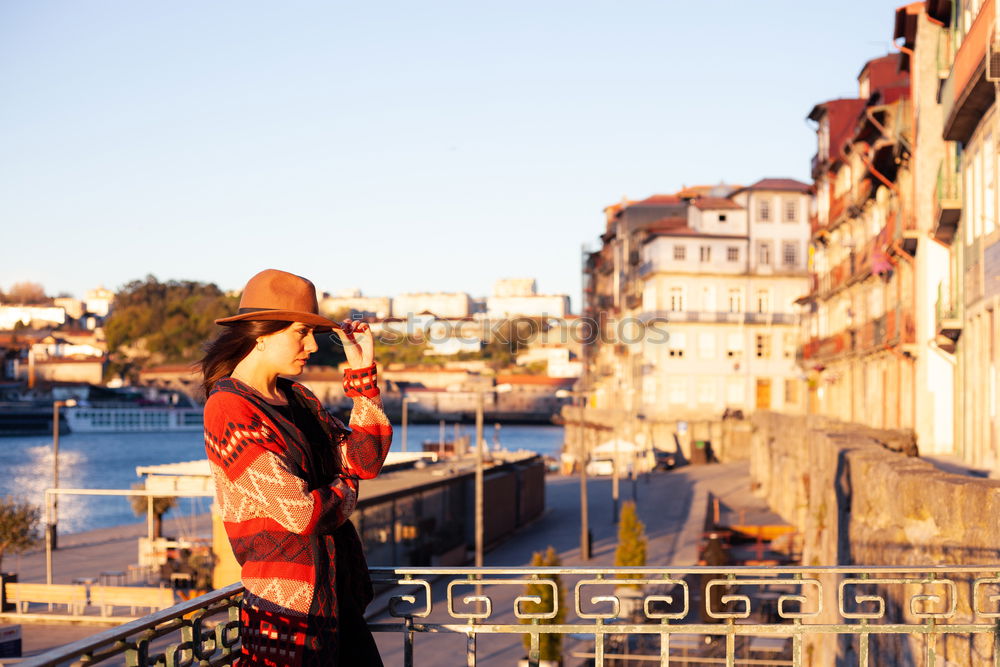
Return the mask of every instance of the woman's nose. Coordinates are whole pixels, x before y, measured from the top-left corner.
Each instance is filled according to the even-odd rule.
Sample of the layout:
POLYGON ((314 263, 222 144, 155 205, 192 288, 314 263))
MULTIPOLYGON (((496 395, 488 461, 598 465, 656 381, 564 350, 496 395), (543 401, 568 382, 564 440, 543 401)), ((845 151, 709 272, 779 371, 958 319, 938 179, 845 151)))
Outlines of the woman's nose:
POLYGON ((312 332, 310 332, 305 340, 305 350, 310 354, 318 350, 318 345, 312 332))

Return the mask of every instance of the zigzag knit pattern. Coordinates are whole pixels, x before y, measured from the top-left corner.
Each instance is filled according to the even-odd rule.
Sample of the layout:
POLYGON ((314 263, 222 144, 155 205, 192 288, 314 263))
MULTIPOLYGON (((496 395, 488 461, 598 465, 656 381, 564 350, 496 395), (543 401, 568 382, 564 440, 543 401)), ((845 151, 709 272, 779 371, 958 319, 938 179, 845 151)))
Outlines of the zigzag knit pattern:
POLYGON ((376 477, 391 445, 392 428, 382 408, 377 386, 372 395, 355 395, 349 431, 325 410, 315 395, 296 382, 290 388, 302 398, 330 436, 327 446, 337 448, 341 475, 328 485, 309 490, 309 447, 316 445, 289 436, 302 434, 298 429, 289 429, 287 421, 281 425, 259 396, 242 383, 227 377, 217 383, 205 407, 205 441, 221 516, 242 571, 242 580, 248 591, 282 609, 301 615, 336 616, 335 573, 317 573, 316 567, 334 563, 333 540, 325 538, 348 520, 357 503, 358 480, 376 477), (323 581, 322 595, 317 596, 316 582, 323 581))

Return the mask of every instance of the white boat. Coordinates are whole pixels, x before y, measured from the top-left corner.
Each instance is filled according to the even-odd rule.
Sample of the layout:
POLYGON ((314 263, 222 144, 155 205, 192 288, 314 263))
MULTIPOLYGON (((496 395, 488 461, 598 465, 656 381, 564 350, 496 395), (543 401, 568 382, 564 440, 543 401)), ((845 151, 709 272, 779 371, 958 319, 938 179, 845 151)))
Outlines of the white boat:
POLYGON ((131 407, 101 407, 79 406, 62 409, 70 431, 76 433, 114 433, 137 432, 178 431, 198 432, 203 430, 203 412, 202 408, 186 407, 161 407, 153 406, 131 407))

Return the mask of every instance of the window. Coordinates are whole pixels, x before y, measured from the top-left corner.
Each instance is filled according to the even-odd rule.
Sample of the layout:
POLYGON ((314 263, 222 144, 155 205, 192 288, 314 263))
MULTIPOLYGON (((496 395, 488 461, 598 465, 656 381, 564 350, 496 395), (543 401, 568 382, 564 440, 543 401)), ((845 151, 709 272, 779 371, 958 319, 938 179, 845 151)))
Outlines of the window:
POLYGON ((725 214, 719 214, 718 217, 718 222, 723 223, 727 221, 727 215, 725 214))
POLYGON ((783 241, 782 251, 783 265, 790 267, 798 266, 798 244, 794 241, 783 241))
POLYGON ((686 334, 675 332, 669 336, 668 345, 668 353, 670 357, 680 358, 684 356, 684 352, 686 345, 686 334))
POLYGON ((700 246, 700 258, 701 262, 707 262, 711 261, 711 246, 700 246))
POLYGON ((796 380, 792 379, 785 379, 785 403, 791 405, 798 404, 798 384, 796 380))
POLYGON ((739 248, 735 246, 728 246, 727 249, 727 260, 730 262, 739 262, 739 248))
POLYGON ((996 192, 995 181, 995 153, 992 134, 987 134, 983 141, 983 183, 984 197, 983 220, 983 234, 988 235, 995 230, 995 196, 996 192))
POLYGON ((798 203, 794 198, 784 200, 783 205, 784 205, 783 218, 784 222, 789 223, 793 223, 797 221, 798 217, 798 203))
POLYGON ((674 260, 681 261, 685 260, 686 256, 686 247, 682 245, 674 245, 673 248, 673 254, 674 260))
POLYGON ((716 291, 714 286, 707 285, 702 287, 702 296, 701 311, 714 313, 716 310, 716 291))
POLYGON ((728 308, 730 313, 741 313, 744 311, 743 306, 743 297, 742 290, 738 288, 731 288, 728 293, 728 308))
POLYGON ((787 359, 792 359, 795 355, 797 342, 795 333, 785 333, 783 337, 783 356, 787 359))
POLYGON ((743 335, 739 332, 731 332, 727 337, 726 356, 730 358, 738 358, 742 356, 743 348, 743 335))
POLYGON ((716 335, 711 332, 701 332, 698 339, 699 349, 699 355, 701 359, 706 359, 706 360, 715 358, 716 335))
POLYGON ((688 378, 674 375, 669 377, 669 402, 677 404, 683 404, 687 403, 688 378))
POLYGON ((771 337, 767 334, 757 334, 755 337, 756 357, 760 359, 770 358, 771 354, 771 337))
POLYGON ((698 378, 697 387, 697 402, 703 404, 714 404, 716 400, 716 394, 714 378, 706 377, 698 378))
POLYGON ((769 266, 771 263, 772 247, 771 241, 758 241, 758 264, 764 266, 769 266))
POLYGON ((738 377, 730 377, 727 382, 727 394, 726 398, 729 405, 742 405, 745 401, 745 384, 743 379, 738 377))
POLYGON ((761 199, 758 204, 758 222, 771 222, 771 216, 770 199, 761 199))
POLYGON ((684 309, 684 291, 683 287, 671 287, 669 291, 669 310, 672 312, 682 312, 684 309))
POLYGON ((758 290, 756 294, 755 303, 755 309, 758 314, 765 314, 771 312, 771 305, 770 290, 758 290))

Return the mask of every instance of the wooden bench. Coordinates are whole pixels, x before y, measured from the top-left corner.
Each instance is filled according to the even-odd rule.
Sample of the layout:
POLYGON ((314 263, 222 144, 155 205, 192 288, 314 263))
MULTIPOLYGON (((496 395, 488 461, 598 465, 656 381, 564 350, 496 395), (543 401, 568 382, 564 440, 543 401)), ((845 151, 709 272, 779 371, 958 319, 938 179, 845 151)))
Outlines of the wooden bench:
POLYGON ((131 615, 136 616, 136 608, 148 608, 150 612, 163 610, 175 605, 174 591, 169 588, 137 587, 125 586, 92 586, 90 590, 90 601, 92 605, 100 607, 102 616, 111 616, 115 606, 129 607, 131 615))
POLYGON ((66 605, 69 612, 74 615, 82 614, 87 604, 87 587, 83 585, 70 585, 30 583, 5 583, 6 599, 14 601, 18 613, 26 613, 31 602, 66 605))

